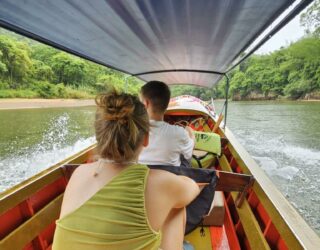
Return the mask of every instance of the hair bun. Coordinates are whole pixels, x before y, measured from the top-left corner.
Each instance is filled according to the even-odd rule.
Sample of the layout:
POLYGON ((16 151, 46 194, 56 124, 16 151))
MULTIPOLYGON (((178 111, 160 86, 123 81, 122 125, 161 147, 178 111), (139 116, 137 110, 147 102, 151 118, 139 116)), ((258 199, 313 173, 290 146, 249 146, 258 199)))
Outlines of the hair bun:
POLYGON ((119 93, 114 90, 112 92, 100 95, 96 97, 97 109, 95 123, 95 131, 97 142, 97 148, 101 158, 109 159, 119 163, 131 161, 137 159, 139 151, 137 151, 142 145, 144 136, 149 132, 149 121, 147 112, 143 104, 139 100, 137 96, 123 93, 119 93))
POLYGON ((128 122, 128 120, 133 113, 134 111, 134 103, 130 95, 124 94, 119 95, 116 91, 112 91, 112 92, 105 94, 101 94, 97 96, 96 101, 97 106, 103 111, 103 116, 106 121, 117 121, 123 124, 128 122))

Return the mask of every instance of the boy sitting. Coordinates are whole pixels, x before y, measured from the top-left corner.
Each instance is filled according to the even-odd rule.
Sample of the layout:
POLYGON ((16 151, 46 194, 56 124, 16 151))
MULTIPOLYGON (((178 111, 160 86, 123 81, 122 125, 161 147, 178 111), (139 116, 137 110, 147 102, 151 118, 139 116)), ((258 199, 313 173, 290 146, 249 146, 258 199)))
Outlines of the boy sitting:
POLYGON ((168 106, 170 99, 170 92, 169 88, 165 83, 158 81, 150 81, 141 88, 141 99, 147 110, 151 124, 149 136, 149 142, 148 146, 144 148, 139 158, 139 163, 149 165, 162 165, 181 166, 181 155, 187 160, 191 159, 195 141, 195 138, 192 129, 189 127, 183 128, 179 126, 171 125, 165 122, 164 121, 164 114, 168 106))

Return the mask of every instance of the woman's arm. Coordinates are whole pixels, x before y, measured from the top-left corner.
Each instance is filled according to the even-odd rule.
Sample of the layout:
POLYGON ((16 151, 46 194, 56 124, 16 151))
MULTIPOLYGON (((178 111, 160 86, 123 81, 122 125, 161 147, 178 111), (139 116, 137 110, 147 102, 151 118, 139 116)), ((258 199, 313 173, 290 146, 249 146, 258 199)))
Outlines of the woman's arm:
POLYGON ((200 189, 196 182, 189 178, 184 176, 180 176, 172 175, 167 181, 166 189, 173 202, 173 208, 181 208, 186 206, 197 197, 200 192, 200 189))

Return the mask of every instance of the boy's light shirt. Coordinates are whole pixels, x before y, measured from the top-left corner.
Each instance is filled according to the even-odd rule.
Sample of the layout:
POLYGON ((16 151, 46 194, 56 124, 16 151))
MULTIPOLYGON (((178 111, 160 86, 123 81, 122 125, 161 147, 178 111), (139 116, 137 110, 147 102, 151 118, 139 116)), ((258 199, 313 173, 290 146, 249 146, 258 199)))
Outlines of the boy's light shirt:
POLYGON ((180 155, 183 155, 185 159, 191 159, 194 146, 194 142, 189 136, 186 130, 179 126, 171 125, 163 121, 158 121, 150 120, 151 128, 150 126, 149 141, 149 145, 143 149, 139 157, 139 163, 148 165, 165 165, 180 166, 181 162, 180 155))

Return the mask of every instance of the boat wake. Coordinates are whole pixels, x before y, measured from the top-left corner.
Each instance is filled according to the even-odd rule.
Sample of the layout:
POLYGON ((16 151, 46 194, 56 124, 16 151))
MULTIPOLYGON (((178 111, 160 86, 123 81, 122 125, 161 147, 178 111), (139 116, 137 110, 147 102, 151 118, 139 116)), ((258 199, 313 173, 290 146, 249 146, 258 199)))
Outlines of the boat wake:
POLYGON ((277 137, 270 137, 259 132, 237 131, 237 137, 242 144, 259 164, 264 171, 270 176, 277 176, 290 181, 298 174, 302 174, 308 170, 314 170, 316 165, 320 165, 320 151, 315 149, 305 148, 298 146, 292 145, 286 141, 286 139, 281 135, 277 137))
POLYGON ((270 176, 277 176, 287 180, 292 180, 297 173, 299 172, 299 169, 295 167, 291 166, 289 166, 279 167, 278 163, 269 157, 257 157, 253 156, 253 157, 258 163, 263 170, 270 176))
POLYGON ((1 192, 21 182, 47 168, 82 150, 96 142, 94 136, 85 136, 78 134, 76 125, 70 126, 70 116, 66 113, 63 114, 51 119, 48 127, 42 134, 42 138, 39 143, 21 149, 10 155, 0 159, 0 192, 1 192))
POLYGON ((320 184, 320 176, 317 166, 320 166, 320 150, 296 146, 289 144, 283 136, 274 137, 266 136, 265 134, 245 131, 235 131, 239 140, 253 157, 257 162, 260 167, 264 170, 283 194, 317 232, 320 234, 320 184))

